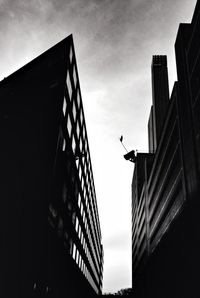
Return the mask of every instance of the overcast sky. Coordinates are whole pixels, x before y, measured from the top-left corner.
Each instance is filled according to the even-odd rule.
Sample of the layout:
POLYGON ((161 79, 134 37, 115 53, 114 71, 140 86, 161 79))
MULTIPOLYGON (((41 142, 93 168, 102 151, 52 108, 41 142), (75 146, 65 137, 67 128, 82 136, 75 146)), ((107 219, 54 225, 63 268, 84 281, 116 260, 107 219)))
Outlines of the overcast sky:
POLYGON ((176 76, 174 45, 179 22, 190 22, 195 6, 196 0, 0 0, 0 80, 7 76, 20 67, 70 34, 73 34, 86 120, 99 210, 104 249, 104 291, 116 291, 122 288, 131 286, 131 183, 133 171, 133 164, 123 159, 124 150, 119 141, 120 134, 124 134, 124 143, 128 150, 136 149, 140 152, 147 152, 147 124, 151 102, 151 60, 153 54, 167 54, 170 80, 170 91, 176 76))

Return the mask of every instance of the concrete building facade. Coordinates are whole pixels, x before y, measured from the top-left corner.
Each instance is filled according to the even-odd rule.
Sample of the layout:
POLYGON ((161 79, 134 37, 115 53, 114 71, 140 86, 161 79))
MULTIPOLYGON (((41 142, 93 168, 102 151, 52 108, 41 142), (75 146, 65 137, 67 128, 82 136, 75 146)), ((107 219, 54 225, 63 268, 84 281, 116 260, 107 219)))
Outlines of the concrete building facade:
MULTIPOLYGON (((200 45, 199 41, 200 31, 200 3, 198 0, 191 24, 180 24, 175 45, 178 80, 175 84, 169 100, 167 100, 168 95, 167 80, 161 80, 152 73, 153 102, 148 124, 149 146, 149 153, 138 153, 135 164, 132 186, 132 260, 133 278, 132 282, 134 297, 175 297, 198 297, 199 293, 198 278, 198 273, 200 266, 200 228, 199 219, 200 205, 199 201, 200 193, 200 162, 200 149, 199 145, 200 119, 199 109, 200 103, 200 85, 199 81, 200 71, 200 45), (161 106, 164 107, 162 114, 163 123, 159 125, 161 129, 155 144, 154 139, 156 126, 153 122, 161 106), (160 91, 159 105, 155 106, 155 83, 160 91)), ((162 62, 167 58, 162 56, 157 56, 162 62)), ((153 65, 156 58, 153 58, 153 65)))

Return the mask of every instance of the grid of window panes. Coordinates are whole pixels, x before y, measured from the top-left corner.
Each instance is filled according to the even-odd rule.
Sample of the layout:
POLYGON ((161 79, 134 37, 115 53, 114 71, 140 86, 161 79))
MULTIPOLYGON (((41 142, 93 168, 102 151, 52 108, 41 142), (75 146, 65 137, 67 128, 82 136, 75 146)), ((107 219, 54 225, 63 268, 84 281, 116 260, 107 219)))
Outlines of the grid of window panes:
POLYGON ((73 156, 72 160, 74 160, 74 178, 76 181, 75 192, 76 194, 72 200, 73 218, 73 222, 74 236, 72 237, 71 252, 73 258, 78 266, 93 288, 97 293, 101 293, 102 281, 102 274, 103 268, 102 264, 103 254, 101 242, 101 235, 98 212, 91 162, 84 115, 83 110, 77 69, 73 45, 70 48, 69 61, 69 65, 66 78, 66 85, 62 111, 63 115, 61 139, 62 141, 62 151, 73 156), (69 154, 69 147, 71 151, 69 154))

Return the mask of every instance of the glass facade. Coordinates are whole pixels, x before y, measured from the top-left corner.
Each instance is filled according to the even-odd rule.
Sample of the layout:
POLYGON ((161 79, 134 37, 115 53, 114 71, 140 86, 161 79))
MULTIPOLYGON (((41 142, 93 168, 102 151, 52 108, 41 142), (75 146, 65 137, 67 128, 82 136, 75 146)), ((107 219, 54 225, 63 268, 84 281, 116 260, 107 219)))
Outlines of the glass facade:
POLYGON ((68 66, 66 77, 65 93, 63 98, 61 122, 60 122, 58 143, 56 155, 55 168, 55 176, 59 176, 62 172, 61 182, 62 180, 62 193, 57 188, 56 193, 61 194, 58 200, 56 199, 49 207, 51 225, 56 216, 58 221, 57 228, 54 224, 54 229, 57 229, 57 233, 59 237, 63 237, 63 241, 69 253, 72 257, 77 266, 88 281, 97 294, 101 293, 102 285, 103 265, 103 251, 101 241, 101 234, 94 182, 91 163, 88 141, 84 114, 82 102, 76 62, 73 44, 71 44, 69 52, 68 66), (65 212, 68 214, 68 221, 65 212))
POLYGON ((1 282, 1 297, 8 297, 59 297, 92 297, 96 294, 101 294, 102 288, 103 262, 103 250, 101 242, 101 234, 93 176, 84 114, 77 68, 72 34, 0 82, 0 122, 1 138, 2 142, 0 160, 0 173, 2 184, 0 191, 3 212, 1 229, 2 243, 0 251, 4 258, 0 271, 2 277, 1 282), (13 226, 16 231, 13 236, 13 226))

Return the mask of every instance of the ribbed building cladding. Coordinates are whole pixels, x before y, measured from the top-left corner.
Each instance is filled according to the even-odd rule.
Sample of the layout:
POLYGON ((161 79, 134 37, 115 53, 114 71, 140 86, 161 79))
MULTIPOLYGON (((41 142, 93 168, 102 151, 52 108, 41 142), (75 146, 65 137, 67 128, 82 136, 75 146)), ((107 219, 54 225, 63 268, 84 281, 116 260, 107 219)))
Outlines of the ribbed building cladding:
POLYGON ((84 297, 101 293, 102 289, 103 263, 103 250, 101 242, 101 233, 94 182, 79 80, 72 35, 65 39, 5 79, 0 84, 0 133, 2 145, 1 150, 1 188, 0 192, 3 212, 1 226, 2 243, 0 250, 4 258, 1 265, 1 289, 2 297, 42 297, 46 295, 50 297, 84 297))
POLYGON ((200 136, 200 84, 199 80, 200 74, 200 45, 199 41, 200 31, 200 4, 198 0, 191 24, 180 24, 175 45, 178 81, 174 85, 171 95, 169 100, 168 85, 167 62, 166 56, 153 56, 152 65, 152 105, 148 123, 149 153, 138 153, 136 158, 132 186, 132 268, 133 272, 132 279, 134 297, 151 298, 162 297, 199 297, 198 275, 200 264, 200 228, 199 219, 200 205, 199 201, 200 191, 200 136))

